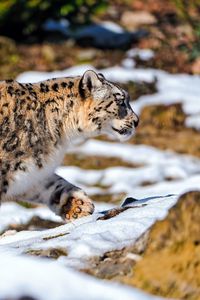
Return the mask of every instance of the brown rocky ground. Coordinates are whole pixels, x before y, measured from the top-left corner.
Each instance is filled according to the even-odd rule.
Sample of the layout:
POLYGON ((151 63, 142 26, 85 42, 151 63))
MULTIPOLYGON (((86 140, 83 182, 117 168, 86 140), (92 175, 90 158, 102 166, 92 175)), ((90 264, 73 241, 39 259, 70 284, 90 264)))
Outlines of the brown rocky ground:
POLYGON ((88 160, 88 156, 78 153, 80 154, 76 154, 72 153, 74 154, 67 154, 63 162, 63 165, 71 165, 82 168, 83 169, 96 169, 94 170, 102 169, 106 168, 109 164, 109 167, 113 167, 120 166, 132 168, 139 167, 139 165, 138 165, 124 161, 119 158, 110 156, 111 157, 97 156, 90 156, 88 160))
POLYGON ((159 105, 151 106, 144 108, 141 114, 140 119, 140 125, 138 128, 134 137, 130 142, 134 144, 145 144, 159 148, 162 150, 172 150, 176 152, 184 154, 188 154, 200 157, 200 136, 198 131, 194 129, 190 128, 186 128, 184 124, 185 120, 185 115, 182 109, 181 104, 174 104, 172 105, 159 105))
POLYGON ((176 205, 170 209, 168 215, 165 219, 154 224, 150 230, 145 251, 141 260, 137 262, 133 270, 133 275, 126 278, 122 276, 121 281, 143 289, 151 293, 162 296, 180 299, 200 299, 200 225, 199 221, 200 209, 200 192, 190 192, 180 197, 180 198, 176 205))
POLYGON ((23 72, 32 70, 43 71, 47 71, 62 70, 78 64, 87 63, 92 65, 97 68, 105 68, 119 63, 124 58, 124 51, 118 50, 113 51, 109 50, 102 51, 94 48, 81 48, 70 41, 55 43, 57 42, 52 43, 46 42, 39 44, 18 44, 14 41, 4 36, 0 36, 0 80, 16 78, 17 75, 23 72))

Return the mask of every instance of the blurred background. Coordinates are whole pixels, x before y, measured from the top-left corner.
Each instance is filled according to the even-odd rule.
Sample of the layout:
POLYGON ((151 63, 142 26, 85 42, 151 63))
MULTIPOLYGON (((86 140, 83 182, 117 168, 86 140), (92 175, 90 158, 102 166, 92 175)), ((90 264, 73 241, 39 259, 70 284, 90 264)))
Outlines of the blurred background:
POLYGON ((200 26, 199 15, 200 5, 198 0, 169 0, 141 1, 137 0, 131 1, 82 0, 72 1, 60 0, 56 1, 34 0, 0 0, 0 32, 1 36, 0 45, 0 79, 14 77, 24 70, 34 70, 49 71, 67 68, 74 65, 87 62, 92 63, 97 69, 119 63, 126 49, 135 47, 152 49, 156 52, 154 58, 146 64, 137 58, 137 66, 160 68, 172 73, 183 72, 194 74, 200 74, 199 60, 200 46, 199 38, 200 34, 200 26))
MULTIPOLYGON (((187 186, 193 190, 200 184, 192 179, 199 173, 200 141, 200 38, 200 0, 100 0, 91 0, 0 0, 0 80, 15 78, 27 82, 34 74, 34 79, 39 79, 60 76, 56 71, 62 71, 63 76, 81 74, 89 66, 101 71, 107 78, 116 82, 129 91, 132 100, 131 105, 140 116, 140 123, 135 136, 122 147, 104 137, 97 138, 91 143, 70 150, 63 163, 68 179, 85 189, 94 200, 105 208, 120 204, 127 196, 136 197, 161 196, 173 193, 181 194, 187 186), (193 162, 182 157, 182 153, 192 155, 197 160, 193 162), (28 71, 36 71, 40 73, 27 73, 28 71)), ((33 218, 26 224, 11 224, 5 229, 28 230, 54 227, 62 223, 33 218)), ((106 267, 103 272, 98 273, 98 277, 107 278, 106 267)), ((172 295, 167 292, 153 291, 164 296, 172 295)))

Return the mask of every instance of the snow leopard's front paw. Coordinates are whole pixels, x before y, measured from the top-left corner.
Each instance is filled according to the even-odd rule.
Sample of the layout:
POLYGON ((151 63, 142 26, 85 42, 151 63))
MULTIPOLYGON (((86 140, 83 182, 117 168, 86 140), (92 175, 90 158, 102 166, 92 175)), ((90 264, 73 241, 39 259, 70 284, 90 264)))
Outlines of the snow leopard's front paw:
POLYGON ((91 200, 82 190, 77 190, 79 191, 74 191, 70 193, 70 197, 68 194, 64 193, 62 194, 61 199, 62 206, 61 209, 61 217, 67 221, 75 219, 92 214, 94 211, 94 205, 91 200))
POLYGON ((65 192, 65 189, 62 194, 61 194, 59 206, 60 206, 60 216, 66 221, 74 220, 75 219, 92 214, 94 211, 94 204, 93 204, 91 199, 81 190, 77 190, 69 192, 65 192))

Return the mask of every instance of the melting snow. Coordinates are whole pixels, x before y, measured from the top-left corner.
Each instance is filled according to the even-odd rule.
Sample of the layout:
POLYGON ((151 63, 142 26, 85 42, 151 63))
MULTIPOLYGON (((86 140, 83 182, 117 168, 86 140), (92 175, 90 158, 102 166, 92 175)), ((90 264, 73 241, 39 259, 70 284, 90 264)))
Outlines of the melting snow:
POLYGON ((116 157, 128 162, 142 165, 135 168, 113 167, 102 170, 83 170, 76 167, 61 167, 57 169, 57 173, 61 176, 83 187, 90 195, 97 193, 101 194, 108 193, 118 193, 125 192, 129 196, 136 198, 147 197, 145 196, 161 195, 163 196, 169 193, 180 194, 192 189, 199 189, 199 183, 200 177, 199 173, 200 167, 200 160, 188 155, 179 155, 170 151, 162 151, 152 147, 143 145, 134 145, 105 142, 94 140, 90 140, 82 145, 76 146, 72 148, 67 152, 72 153, 80 153, 88 156, 96 155, 116 157), (105 190, 98 188, 90 187, 90 185, 97 185, 112 186, 105 190), (143 183, 147 182, 151 185, 144 187, 143 183))
POLYGON ((138 57, 142 60, 147 61, 153 58, 154 56, 154 52, 152 50, 148 49, 140 49, 134 48, 127 51, 127 56, 131 58, 138 57))

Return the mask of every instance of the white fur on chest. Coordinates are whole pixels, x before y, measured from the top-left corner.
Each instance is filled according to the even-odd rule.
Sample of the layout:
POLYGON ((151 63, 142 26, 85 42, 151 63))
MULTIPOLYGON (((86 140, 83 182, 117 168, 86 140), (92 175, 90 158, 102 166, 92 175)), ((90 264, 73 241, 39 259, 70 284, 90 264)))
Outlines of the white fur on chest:
POLYGON ((53 154, 52 154, 48 157, 47 158, 45 162, 43 160, 43 166, 44 167, 40 168, 37 167, 32 159, 27 162, 26 163, 27 170, 24 172, 25 171, 20 171, 16 172, 14 176, 12 181, 9 182, 9 187, 7 192, 7 196, 10 197, 21 195, 28 192, 30 189, 35 188, 37 192, 37 186, 40 186, 44 180, 51 176, 54 172, 56 168, 60 165, 63 159, 65 153, 65 149, 61 148, 55 150, 53 154))

